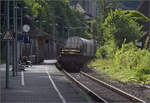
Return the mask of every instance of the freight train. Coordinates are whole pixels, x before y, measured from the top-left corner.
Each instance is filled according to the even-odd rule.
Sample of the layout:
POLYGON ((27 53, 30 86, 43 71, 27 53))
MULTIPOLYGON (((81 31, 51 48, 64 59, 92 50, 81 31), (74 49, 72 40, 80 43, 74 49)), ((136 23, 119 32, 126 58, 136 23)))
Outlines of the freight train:
POLYGON ((64 46, 64 47, 59 50, 59 56, 57 57, 57 61, 58 61, 56 65, 59 69, 60 67, 62 68, 69 72, 79 72, 84 65, 85 63, 95 55, 96 49, 96 44, 94 40, 88 40, 80 37, 74 36, 76 37, 72 37, 68 38, 64 46))

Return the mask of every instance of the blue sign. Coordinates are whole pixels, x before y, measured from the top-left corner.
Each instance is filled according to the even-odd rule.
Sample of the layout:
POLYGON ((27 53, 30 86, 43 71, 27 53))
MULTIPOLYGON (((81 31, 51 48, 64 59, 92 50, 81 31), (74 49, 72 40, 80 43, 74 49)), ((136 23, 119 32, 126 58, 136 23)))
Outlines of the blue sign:
POLYGON ((22 34, 18 34, 17 37, 18 42, 19 41, 23 41, 24 40, 24 36, 22 34))
POLYGON ((24 43, 30 43, 30 39, 29 36, 24 36, 24 43))

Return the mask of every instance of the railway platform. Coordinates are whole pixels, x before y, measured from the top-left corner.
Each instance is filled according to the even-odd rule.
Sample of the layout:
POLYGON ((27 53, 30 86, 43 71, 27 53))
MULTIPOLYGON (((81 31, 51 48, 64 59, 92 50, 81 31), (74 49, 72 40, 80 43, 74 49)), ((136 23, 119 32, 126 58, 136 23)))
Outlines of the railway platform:
POLYGON ((14 77, 13 78, 10 70, 10 84, 9 82, 10 88, 8 89, 5 88, 5 65, 0 65, 0 69, 1 83, 0 97, 1 103, 94 103, 91 99, 74 84, 65 77, 61 72, 56 69, 55 65, 51 62, 46 62, 45 64, 39 65, 34 65, 31 67, 25 69, 27 70, 19 72, 18 71, 18 76, 14 77))

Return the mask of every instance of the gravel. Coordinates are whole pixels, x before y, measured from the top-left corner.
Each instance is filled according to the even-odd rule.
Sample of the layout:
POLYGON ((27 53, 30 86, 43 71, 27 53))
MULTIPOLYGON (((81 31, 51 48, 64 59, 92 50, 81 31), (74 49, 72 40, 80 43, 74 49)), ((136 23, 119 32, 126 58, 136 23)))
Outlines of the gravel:
POLYGON ((147 88, 138 84, 139 83, 127 83, 121 82, 117 80, 113 80, 106 75, 107 74, 100 73, 96 73, 94 70, 93 68, 93 70, 85 68, 83 71, 101 80, 106 82, 107 83, 112 85, 126 92, 139 98, 147 102, 148 103, 150 103, 150 88, 147 88))
POLYGON ((92 80, 81 74, 77 73, 78 74, 73 73, 72 76, 74 77, 83 84, 95 93, 97 94, 105 100, 109 102, 107 103, 131 103, 135 102, 135 103, 139 103, 140 102, 136 102, 131 100, 126 98, 127 97, 122 96, 115 92, 102 85, 98 84, 100 83, 95 82, 92 80))

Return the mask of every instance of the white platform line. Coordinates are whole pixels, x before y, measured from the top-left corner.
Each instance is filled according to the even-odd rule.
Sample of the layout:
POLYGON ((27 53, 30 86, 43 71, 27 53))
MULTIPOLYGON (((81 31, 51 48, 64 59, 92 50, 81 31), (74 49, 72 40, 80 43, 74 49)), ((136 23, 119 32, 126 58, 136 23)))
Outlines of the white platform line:
POLYGON ((21 85, 24 86, 25 84, 24 77, 24 73, 25 72, 21 71, 21 85))
POLYGON ((55 89, 59 96, 62 101, 62 103, 67 103, 65 99, 62 95, 57 87, 52 79, 52 78, 47 70, 46 73, 47 73, 50 80, 54 88, 55 89))

